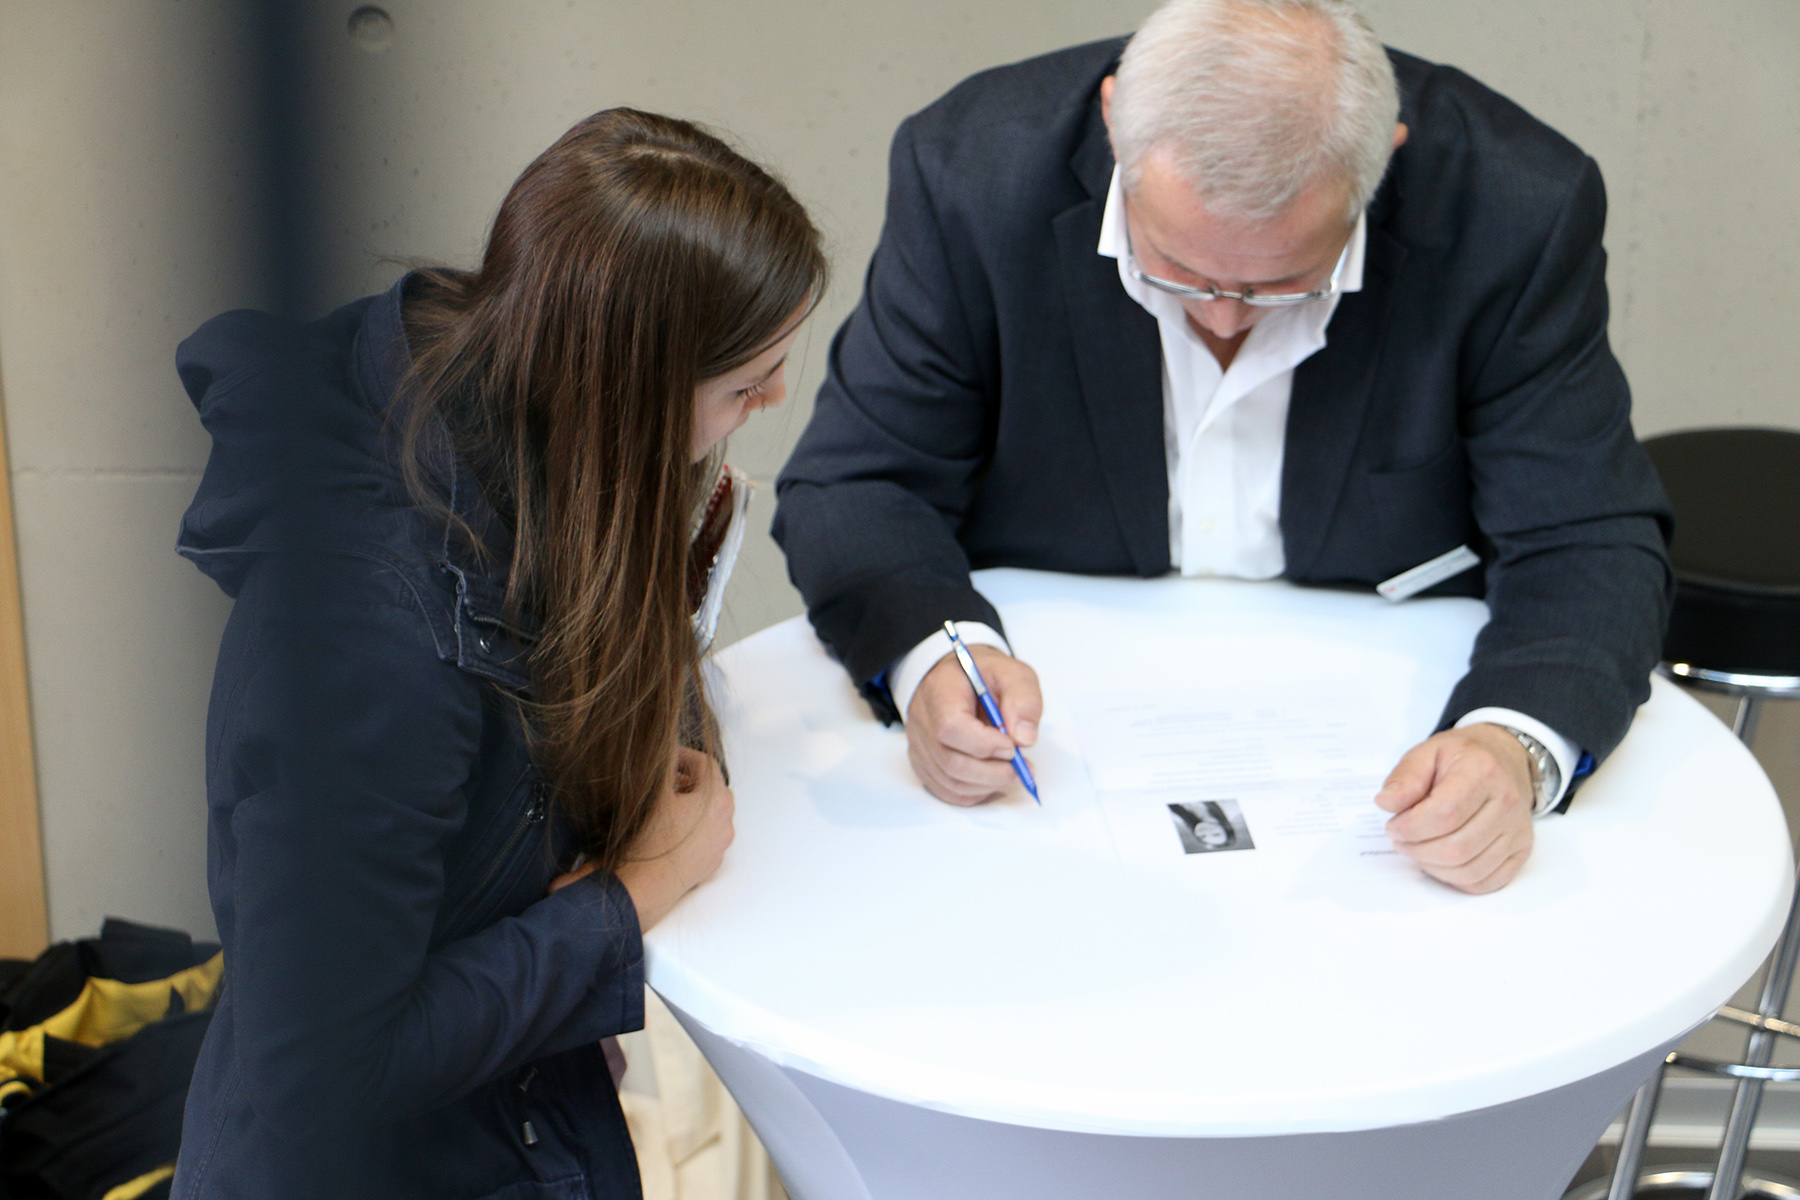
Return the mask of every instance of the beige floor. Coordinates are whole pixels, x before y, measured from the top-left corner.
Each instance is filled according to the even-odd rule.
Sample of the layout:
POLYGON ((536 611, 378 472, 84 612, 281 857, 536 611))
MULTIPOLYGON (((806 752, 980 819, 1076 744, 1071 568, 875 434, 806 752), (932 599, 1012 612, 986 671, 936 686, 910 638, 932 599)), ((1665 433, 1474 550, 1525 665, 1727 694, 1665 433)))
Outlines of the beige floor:
POLYGON ((645 1200, 789 1200, 766 1153, 721 1082, 654 992, 647 994, 645 1030, 620 1038, 629 1066, 621 1088, 621 1099, 637 1152, 645 1200))

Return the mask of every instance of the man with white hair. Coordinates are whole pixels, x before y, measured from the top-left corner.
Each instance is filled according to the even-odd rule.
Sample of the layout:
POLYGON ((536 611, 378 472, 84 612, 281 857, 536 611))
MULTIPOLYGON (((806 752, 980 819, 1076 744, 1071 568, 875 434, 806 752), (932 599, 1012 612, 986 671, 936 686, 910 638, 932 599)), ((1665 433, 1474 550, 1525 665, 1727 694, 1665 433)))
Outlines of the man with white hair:
POLYGON ((815 627, 885 719, 905 718, 912 764, 928 790, 952 804, 978 803, 1010 788, 1012 741, 983 721, 938 629, 957 620, 1020 746, 1033 743, 1042 702, 1032 669, 1010 656, 996 610, 970 585, 970 568, 1005 565, 1088 573, 1212 575, 1368 587, 1455 552, 1479 566, 1439 582, 1430 594, 1484 595, 1492 613, 1435 734, 1403 757, 1378 797, 1394 844, 1434 877, 1474 893, 1503 887, 1530 855, 1534 816, 1566 805, 1570 786, 1616 746, 1647 690, 1670 600, 1666 500, 1630 429, 1628 385, 1607 344, 1603 187, 1593 160, 1512 103, 1459 72, 1383 48, 1356 12, 1340 0, 1171 0, 1129 42, 1086 45, 975 76, 902 125, 892 147, 887 219, 860 304, 838 335, 814 415, 780 481, 776 530, 815 627))

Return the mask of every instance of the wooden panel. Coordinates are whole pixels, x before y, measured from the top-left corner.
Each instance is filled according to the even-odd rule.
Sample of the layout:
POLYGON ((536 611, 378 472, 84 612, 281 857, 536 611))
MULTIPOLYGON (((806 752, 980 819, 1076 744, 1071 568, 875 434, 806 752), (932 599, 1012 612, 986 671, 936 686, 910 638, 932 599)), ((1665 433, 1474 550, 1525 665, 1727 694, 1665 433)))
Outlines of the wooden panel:
POLYGON ((35 957, 47 943, 47 915, 17 560, 4 422, 0 420, 0 957, 35 957))

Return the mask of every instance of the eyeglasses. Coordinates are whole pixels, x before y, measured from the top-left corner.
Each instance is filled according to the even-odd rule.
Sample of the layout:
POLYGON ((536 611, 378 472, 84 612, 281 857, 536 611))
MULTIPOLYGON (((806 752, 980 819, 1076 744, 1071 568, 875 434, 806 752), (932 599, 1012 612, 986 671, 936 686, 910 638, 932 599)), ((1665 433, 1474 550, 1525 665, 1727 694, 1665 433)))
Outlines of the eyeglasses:
POLYGON ((1253 307, 1277 308, 1294 306, 1329 297, 1338 293, 1342 274, 1347 261, 1350 242, 1347 240, 1328 281, 1324 287, 1305 293, 1256 294, 1252 289, 1241 292, 1225 291, 1212 286, 1200 287, 1178 283, 1148 274, 1139 265, 1132 250, 1128 224, 1126 228, 1127 258, 1132 277, 1147 285, 1180 298, 1205 301, 1234 300, 1253 307))

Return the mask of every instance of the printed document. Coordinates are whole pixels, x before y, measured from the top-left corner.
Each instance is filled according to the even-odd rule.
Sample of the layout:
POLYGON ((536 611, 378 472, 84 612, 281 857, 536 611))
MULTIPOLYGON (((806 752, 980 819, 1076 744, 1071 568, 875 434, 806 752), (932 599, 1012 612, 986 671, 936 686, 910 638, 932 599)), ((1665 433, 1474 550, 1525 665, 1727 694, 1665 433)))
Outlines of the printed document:
POLYGON ((1187 692, 1083 695, 1072 699, 1077 738, 1119 852, 1129 862, 1168 867, 1194 862, 1192 856, 1244 851, 1322 860, 1352 870, 1358 863, 1397 858, 1383 830, 1388 816, 1371 802, 1402 747, 1367 688, 1352 679, 1294 686, 1228 682, 1187 692))

